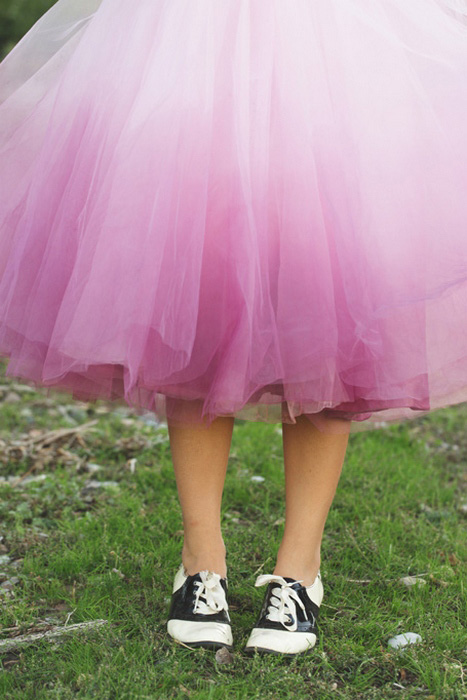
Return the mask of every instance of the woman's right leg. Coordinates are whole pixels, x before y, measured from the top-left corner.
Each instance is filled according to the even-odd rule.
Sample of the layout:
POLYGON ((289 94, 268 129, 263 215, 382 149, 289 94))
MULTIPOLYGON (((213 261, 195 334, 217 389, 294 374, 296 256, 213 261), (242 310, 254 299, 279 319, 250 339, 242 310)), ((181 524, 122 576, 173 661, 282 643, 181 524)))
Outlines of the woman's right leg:
POLYGON ((222 536, 220 519, 222 496, 231 444, 234 422, 234 417, 219 416, 207 427, 202 428, 174 425, 168 421, 169 437, 173 464, 182 513, 184 530, 184 542, 182 550, 182 561, 188 574, 191 575, 207 569, 226 577, 226 550, 222 536))

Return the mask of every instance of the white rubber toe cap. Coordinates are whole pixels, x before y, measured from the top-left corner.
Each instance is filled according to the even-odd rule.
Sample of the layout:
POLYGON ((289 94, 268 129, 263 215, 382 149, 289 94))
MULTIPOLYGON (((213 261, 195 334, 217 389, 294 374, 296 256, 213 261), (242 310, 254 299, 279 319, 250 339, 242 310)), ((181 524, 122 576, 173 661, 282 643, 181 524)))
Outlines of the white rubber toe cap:
POLYGON ((218 643, 227 646, 232 646, 233 642, 233 638, 230 625, 217 622, 208 622, 188 621, 172 619, 167 622, 167 630, 169 634, 174 640, 188 644, 192 643, 209 642, 218 643))
POLYGON ((298 654, 307 651, 315 645, 317 639, 316 634, 303 632, 258 628, 254 628, 251 633, 246 645, 245 650, 252 651, 256 648, 279 653, 292 654, 298 654))

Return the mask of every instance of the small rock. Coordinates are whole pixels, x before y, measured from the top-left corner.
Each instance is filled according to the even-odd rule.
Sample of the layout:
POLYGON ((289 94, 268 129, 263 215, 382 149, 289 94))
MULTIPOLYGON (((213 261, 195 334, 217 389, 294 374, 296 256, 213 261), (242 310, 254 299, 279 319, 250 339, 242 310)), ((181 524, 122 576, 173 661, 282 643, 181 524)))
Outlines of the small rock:
POLYGON ((39 475, 33 475, 23 478, 19 482, 20 477, 16 475, 10 475, 6 477, 0 477, 0 484, 4 484, 9 483, 14 484, 16 481, 20 487, 28 483, 35 482, 39 482, 45 480, 48 476, 45 474, 41 474, 39 475))
POLYGON ((418 584, 423 585, 427 583, 423 578, 421 578, 413 576, 407 576, 399 579, 399 581, 403 584, 408 587, 413 586, 418 584))
POLYGON ((0 567, 9 563, 11 559, 10 556, 6 555, 0 555, 0 567))
POLYGON ((119 570, 113 567, 112 572, 118 574, 121 579, 125 578, 125 575, 119 570))
POLYGON ((261 476, 257 475, 253 476, 249 479, 253 482, 260 483, 265 481, 265 478, 261 476))
POLYGON ((12 577, 6 581, 1 584, 0 583, 0 588, 7 590, 12 590, 17 583, 21 580, 17 577, 12 577))
POLYGON ((433 510, 432 508, 424 503, 420 503, 419 507, 420 511, 425 512, 432 512, 433 510))
POLYGON ((119 487, 118 482, 114 481, 107 481, 89 480, 84 483, 83 491, 88 490, 98 489, 112 487, 119 487))
POLYGON ((13 403, 21 401, 21 398, 18 393, 11 391, 9 391, 5 396, 3 399, 4 404, 5 403, 13 403))
POLYGON ((400 634, 393 637, 388 640, 388 646, 397 649, 403 648, 410 644, 420 643, 422 640, 421 636, 416 633, 408 632, 406 633, 400 634))
POLYGON ((233 663, 234 659, 233 655, 226 647, 222 647, 216 651, 215 657, 217 664, 229 664, 233 663))
POLYGON ((33 476, 28 476, 22 479, 22 484, 34 482, 39 482, 44 480, 47 478, 47 474, 41 474, 33 476))
POLYGON ((102 466, 96 463, 87 462, 85 466, 86 471, 90 472, 91 473, 95 473, 102 469, 102 466))
POLYGON ((68 409, 68 414, 70 418, 76 422, 84 422, 88 419, 88 415, 86 411, 86 410, 81 409, 73 407, 68 409))
POLYGON ((237 524, 240 522, 240 519, 232 514, 233 513, 227 513, 226 512, 225 517, 229 519, 232 523, 237 524))
POLYGON ((459 507, 459 511, 464 515, 467 515, 467 501, 466 503, 462 503, 459 507))

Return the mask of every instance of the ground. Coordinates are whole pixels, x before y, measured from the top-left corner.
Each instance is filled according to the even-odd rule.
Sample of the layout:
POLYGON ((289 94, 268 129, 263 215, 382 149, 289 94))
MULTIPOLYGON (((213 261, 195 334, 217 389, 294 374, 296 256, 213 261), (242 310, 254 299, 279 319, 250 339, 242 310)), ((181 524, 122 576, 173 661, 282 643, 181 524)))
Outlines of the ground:
POLYGON ((281 425, 236 421, 223 504, 223 531, 228 553, 230 604, 235 641, 234 656, 223 664, 209 651, 192 651, 169 641, 164 627, 173 577, 180 560, 182 529, 166 427, 119 406, 80 403, 64 395, 49 396, 14 379, 2 378, 0 390, 0 696, 10 700, 48 698, 189 699, 312 698, 325 699, 467 698, 467 575, 467 405, 445 409, 416 420, 378 430, 351 435, 341 480, 326 526, 322 551, 323 602, 320 614, 320 640, 310 656, 287 661, 279 657, 247 658, 242 649, 259 610, 264 590, 253 587, 257 574, 271 572, 284 523, 281 425), (408 631, 420 634, 422 641, 400 652, 389 648, 389 638, 408 631), (54 640, 23 641, 24 635, 70 626, 70 631, 54 640), (425 581, 408 587, 399 579, 411 575, 425 581), (81 635, 70 625, 87 623, 81 635))

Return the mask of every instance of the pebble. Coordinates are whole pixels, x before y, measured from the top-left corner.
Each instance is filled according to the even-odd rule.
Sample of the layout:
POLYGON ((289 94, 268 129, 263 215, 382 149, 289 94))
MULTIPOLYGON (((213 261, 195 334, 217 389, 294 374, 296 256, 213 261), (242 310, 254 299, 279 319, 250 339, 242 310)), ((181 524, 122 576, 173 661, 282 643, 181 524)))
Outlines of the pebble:
POLYGON ((408 587, 413 586, 419 584, 423 585, 427 583, 423 578, 421 578, 413 576, 407 576, 399 579, 399 581, 403 584, 408 587))
POLYGON ((15 403, 21 401, 21 398, 19 394, 13 391, 10 391, 4 396, 3 401, 5 403, 15 403))
POLYGON ((253 482, 255 482, 260 483, 265 481, 265 478, 261 476, 257 475, 253 476, 252 476, 250 480, 253 482))
POLYGON ((89 480, 86 481, 82 490, 90 490, 103 488, 114 487, 119 487, 119 483, 115 481, 107 481, 89 480))
POLYGON ((0 583, 0 588, 4 589, 9 590, 13 589, 16 584, 21 580, 17 577, 12 577, 6 581, 1 584, 0 583))
POLYGON ((403 648, 410 644, 420 643, 422 640, 421 636, 416 633, 408 632, 406 633, 400 634, 393 637, 388 640, 388 646, 397 649, 403 648))
POLYGON ((229 664, 233 663, 234 659, 233 654, 225 647, 220 647, 216 652, 215 657, 217 664, 229 664))
POLYGON ((88 472, 92 473, 96 473, 96 472, 101 470, 102 466, 96 463, 88 462, 87 462, 85 467, 88 472))
MULTIPOLYGON (((24 478, 19 481, 19 486, 29 483, 42 481, 47 478, 47 474, 39 474, 41 475, 29 476, 24 478)), ((0 477, 0 484, 13 483, 17 482, 20 477, 14 475, 10 475, 6 477, 0 477)))

